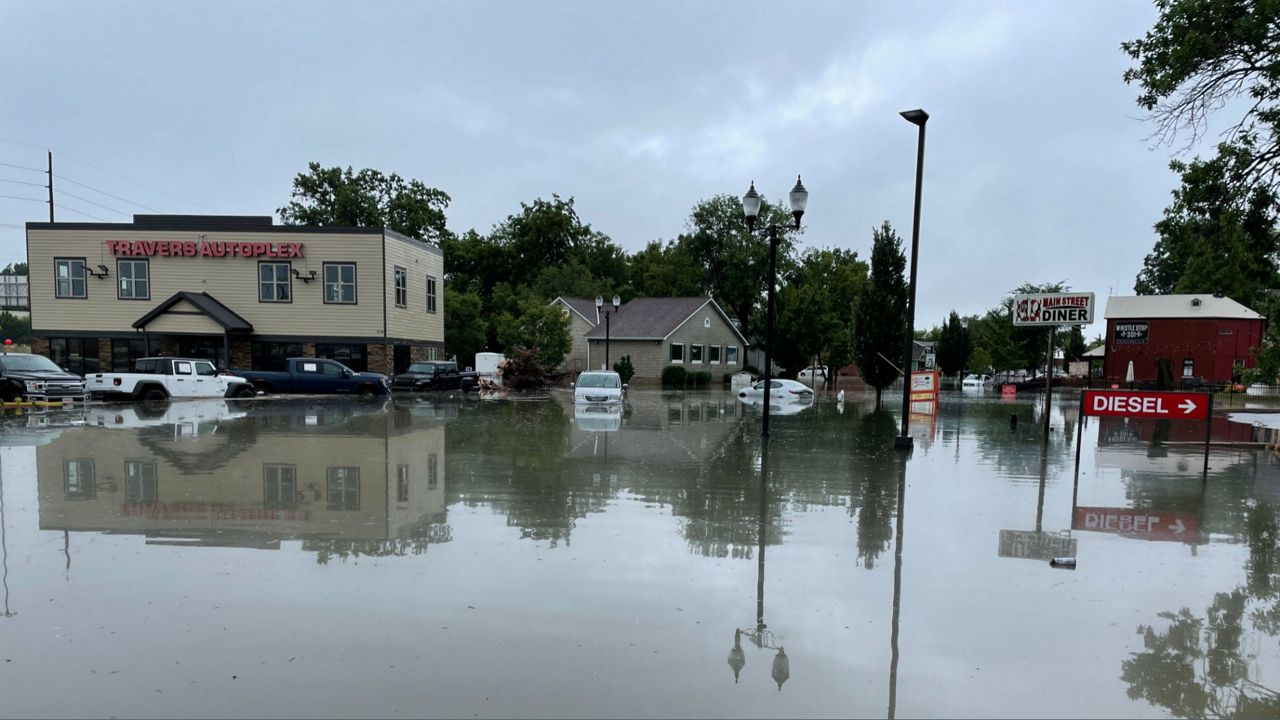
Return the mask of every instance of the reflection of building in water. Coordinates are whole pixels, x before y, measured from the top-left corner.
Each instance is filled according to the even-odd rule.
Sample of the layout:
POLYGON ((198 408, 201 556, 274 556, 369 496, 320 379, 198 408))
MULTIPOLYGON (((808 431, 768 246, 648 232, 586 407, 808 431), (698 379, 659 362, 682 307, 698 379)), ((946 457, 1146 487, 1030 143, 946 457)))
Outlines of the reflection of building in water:
POLYGON ((444 427, 416 424, 407 412, 382 413, 380 407, 344 403, 280 402, 242 404, 232 411, 223 400, 171 403, 163 413, 148 419, 133 407, 90 412, 90 427, 69 432, 36 450, 41 529, 145 534, 149 542, 277 548, 282 539, 300 539, 325 560, 331 554, 397 554, 422 551, 427 544, 451 539, 445 520, 444 427))

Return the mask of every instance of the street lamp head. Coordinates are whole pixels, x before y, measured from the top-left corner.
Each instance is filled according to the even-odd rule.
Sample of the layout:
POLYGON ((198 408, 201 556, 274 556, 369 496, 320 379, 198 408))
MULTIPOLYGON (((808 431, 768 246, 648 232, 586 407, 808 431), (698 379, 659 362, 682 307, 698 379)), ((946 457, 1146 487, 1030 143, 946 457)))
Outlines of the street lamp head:
POLYGON ((595 306, 598 310, 602 308, 604 302, 602 296, 598 295, 595 298, 595 306))
POLYGON ((796 230, 800 228, 801 219, 805 212, 807 206, 808 192, 803 185, 798 174, 796 184, 791 190, 789 196, 792 213, 795 221, 796 230))
POLYGON ((923 127, 929 118, 928 113, 922 109, 914 109, 900 112, 900 115, 905 119, 918 126, 923 127))
POLYGON ((761 208, 761 197, 754 187, 753 180, 749 189, 742 199, 745 217, 749 230, 753 230, 761 208))
POLYGON ((612 306, 615 311, 619 308, 620 304, 620 296, 615 293, 612 298, 612 306))

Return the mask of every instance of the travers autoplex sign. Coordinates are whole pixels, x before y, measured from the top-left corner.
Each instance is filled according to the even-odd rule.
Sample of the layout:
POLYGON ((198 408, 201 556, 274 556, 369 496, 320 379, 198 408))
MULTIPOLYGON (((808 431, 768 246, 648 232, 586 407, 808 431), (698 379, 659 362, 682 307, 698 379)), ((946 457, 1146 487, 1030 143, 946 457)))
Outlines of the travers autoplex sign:
POLYGON ((197 257, 304 258, 303 243, 282 243, 222 241, 148 241, 109 240, 105 242, 108 249, 114 256, 129 257, 197 257))

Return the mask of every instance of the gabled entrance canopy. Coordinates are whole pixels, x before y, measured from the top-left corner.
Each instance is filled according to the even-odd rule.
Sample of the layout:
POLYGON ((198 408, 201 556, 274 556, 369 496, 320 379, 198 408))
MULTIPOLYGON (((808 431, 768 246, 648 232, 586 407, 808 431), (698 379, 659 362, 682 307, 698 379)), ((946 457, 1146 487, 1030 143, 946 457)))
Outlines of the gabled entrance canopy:
POLYGON ((199 327, 209 321, 216 324, 224 334, 252 333, 253 325, 207 293, 196 293, 180 291, 159 304, 132 324, 135 329, 156 332, 207 332, 212 329, 199 327))

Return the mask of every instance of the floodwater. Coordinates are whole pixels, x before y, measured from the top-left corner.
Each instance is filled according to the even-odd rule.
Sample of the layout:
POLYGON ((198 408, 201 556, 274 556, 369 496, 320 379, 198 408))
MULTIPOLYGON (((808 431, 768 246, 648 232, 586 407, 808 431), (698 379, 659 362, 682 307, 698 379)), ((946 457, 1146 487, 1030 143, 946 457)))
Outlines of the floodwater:
MULTIPOLYGON (((892 448, 897 416, 872 412, 865 397, 774 416, 767 451, 762 451, 758 413, 726 392, 637 392, 621 414, 575 412, 565 391, 545 400, 403 399, 372 403, 302 400, 180 402, 160 412, 125 406, 7 418, 0 426, 0 536, 4 565, 0 647, 0 706, 5 716, 498 716, 1217 717, 1280 714, 1280 466, 1269 449, 1214 447, 1202 482, 1204 425, 1089 420, 1080 434, 1074 395, 1055 397, 1051 439, 1042 444, 1036 400, 944 394, 937 416, 911 416, 915 448, 907 460, 892 448), (1051 567, 1053 556, 1077 557, 1075 570, 1051 567)), ((1214 440, 1248 442, 1261 430, 1219 419, 1214 440)))

